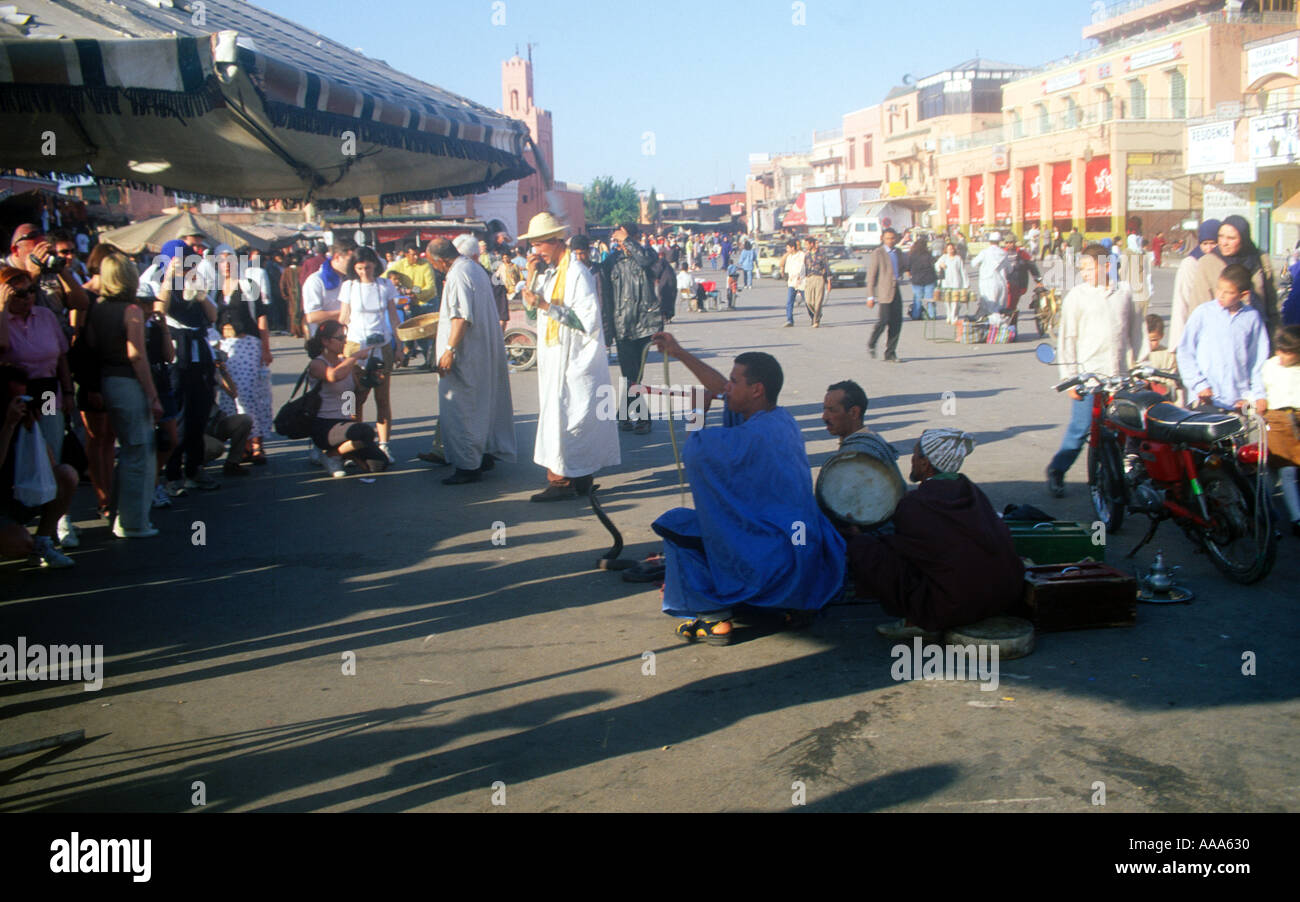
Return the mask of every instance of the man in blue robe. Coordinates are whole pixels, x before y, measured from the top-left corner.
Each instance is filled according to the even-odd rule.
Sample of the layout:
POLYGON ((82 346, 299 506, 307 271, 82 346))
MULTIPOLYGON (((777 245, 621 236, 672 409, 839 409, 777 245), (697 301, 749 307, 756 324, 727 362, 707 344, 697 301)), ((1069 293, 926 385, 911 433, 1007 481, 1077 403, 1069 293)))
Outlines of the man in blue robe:
POLYGON ((696 509, 672 508, 655 521, 652 528, 665 540, 664 613, 685 619, 676 634, 690 642, 702 639, 714 646, 731 642, 733 608, 740 605, 785 611, 789 624, 802 623, 841 593, 847 545, 817 506, 801 430, 790 413, 775 404, 784 380, 781 368, 773 356, 758 351, 740 354, 727 378, 680 347, 671 333, 657 333, 652 340, 661 351, 683 362, 710 395, 726 398, 728 428, 697 430, 687 439, 682 456, 696 509))

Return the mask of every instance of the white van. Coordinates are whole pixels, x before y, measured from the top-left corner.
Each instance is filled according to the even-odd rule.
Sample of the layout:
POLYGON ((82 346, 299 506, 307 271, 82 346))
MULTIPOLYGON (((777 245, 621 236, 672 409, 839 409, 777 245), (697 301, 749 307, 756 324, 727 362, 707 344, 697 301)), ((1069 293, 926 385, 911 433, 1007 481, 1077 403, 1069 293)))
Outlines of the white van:
POLYGON ((851 251, 873 248, 881 244, 881 234, 885 228, 891 227, 900 233, 913 225, 912 210, 894 202, 864 202, 844 224, 844 246, 851 251))

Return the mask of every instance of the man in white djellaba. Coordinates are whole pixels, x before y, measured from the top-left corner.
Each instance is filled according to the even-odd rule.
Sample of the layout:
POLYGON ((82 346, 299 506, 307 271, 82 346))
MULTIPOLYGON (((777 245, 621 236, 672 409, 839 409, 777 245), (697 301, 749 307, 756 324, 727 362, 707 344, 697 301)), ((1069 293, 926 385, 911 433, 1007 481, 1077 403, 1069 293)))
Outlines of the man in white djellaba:
POLYGON ((528 311, 540 310, 538 344, 539 410, 534 462, 547 469, 548 488, 530 498, 535 502, 550 502, 587 495, 597 470, 621 463, 616 418, 600 416, 600 394, 611 392, 609 368, 595 279, 590 270, 567 249, 565 238, 568 228, 550 213, 541 213, 532 218, 527 233, 519 238, 530 242, 526 288, 522 295, 528 311))
POLYGON ((489 276, 475 260, 462 254, 447 239, 436 239, 427 246, 427 255, 433 266, 446 275, 435 347, 439 380, 439 427, 445 459, 456 466, 454 474, 441 481, 448 486, 480 481, 482 473, 493 468, 496 460, 515 461, 516 451, 512 403, 503 337, 489 276))
POLYGON ((1001 234, 992 232, 989 236, 989 245, 971 262, 978 276, 978 290, 981 313, 988 314, 997 312, 1007 305, 1008 290, 1005 268, 1007 255, 1001 245, 1001 234))

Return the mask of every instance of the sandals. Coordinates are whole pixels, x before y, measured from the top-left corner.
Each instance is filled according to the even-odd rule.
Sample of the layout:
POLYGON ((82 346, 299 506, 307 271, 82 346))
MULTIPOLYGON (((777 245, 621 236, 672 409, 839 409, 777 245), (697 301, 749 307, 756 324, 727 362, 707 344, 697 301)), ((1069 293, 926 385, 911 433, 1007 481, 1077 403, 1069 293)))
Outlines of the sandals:
POLYGON ((664 556, 660 554, 652 554, 623 573, 623 581, 638 583, 662 583, 666 572, 666 564, 664 556))
POLYGON ((731 621, 727 620, 723 621, 708 622, 698 619, 688 621, 683 621, 675 630, 676 635, 686 641, 692 643, 702 638, 710 646, 726 646, 730 644, 732 639, 732 632, 730 628, 725 632, 717 632, 716 628, 724 624, 731 626, 731 621))

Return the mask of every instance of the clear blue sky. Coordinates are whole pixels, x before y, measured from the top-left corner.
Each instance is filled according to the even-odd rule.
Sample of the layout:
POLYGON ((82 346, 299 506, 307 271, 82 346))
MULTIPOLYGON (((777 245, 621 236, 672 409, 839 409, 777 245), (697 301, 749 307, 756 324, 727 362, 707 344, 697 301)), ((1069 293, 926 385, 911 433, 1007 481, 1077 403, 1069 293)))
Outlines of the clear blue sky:
POLYGON ((260 5, 416 77, 496 109, 500 107, 500 63, 532 41, 536 104, 553 112, 557 178, 581 184, 607 174, 674 198, 743 188, 750 153, 807 149, 814 129, 839 128, 842 114, 878 102, 906 73, 921 78, 975 56, 1032 67, 1084 48, 1080 32, 1090 14, 1087 0, 1055 0, 1012 5, 965 2, 886 3, 845 0, 657 0, 641 3, 558 0, 463 0, 459 3, 388 0, 340 6, 319 0, 253 0, 260 5), (654 154, 643 154, 643 133, 654 132, 654 154), (805 25, 794 25, 795 5, 803 6, 805 25))

